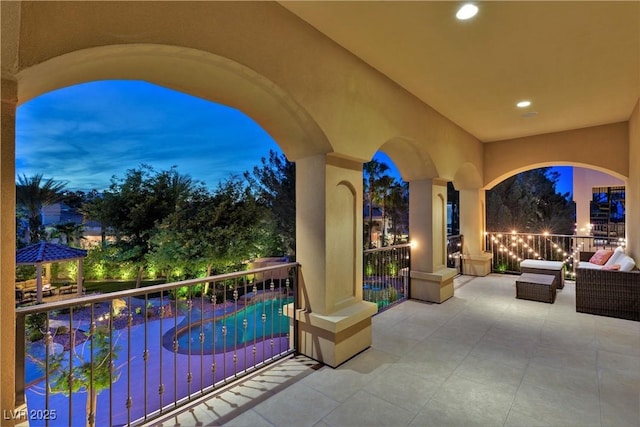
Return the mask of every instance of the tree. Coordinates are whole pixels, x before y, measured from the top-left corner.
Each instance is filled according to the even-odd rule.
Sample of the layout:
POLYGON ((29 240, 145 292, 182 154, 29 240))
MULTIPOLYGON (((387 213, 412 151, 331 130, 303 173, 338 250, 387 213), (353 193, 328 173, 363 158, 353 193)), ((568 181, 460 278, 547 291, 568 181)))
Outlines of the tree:
POLYGON ((89 337, 79 352, 72 344, 69 353, 64 352, 50 356, 49 370, 50 380, 49 386, 52 393, 62 393, 68 396, 72 393, 87 392, 86 413, 87 417, 86 422, 86 427, 94 427, 97 408, 97 396, 104 390, 110 387, 112 383, 119 379, 120 374, 115 365, 120 347, 113 342, 108 326, 98 326, 85 333, 89 337), (89 344, 89 351, 84 351, 89 344))
POLYGON ((255 166, 252 173, 245 172, 244 176, 257 190, 258 202, 267 208, 267 215, 265 226, 272 231, 269 235, 270 242, 268 255, 275 255, 283 252, 289 255, 295 255, 296 223, 295 170, 295 164, 287 160, 285 156, 270 149, 268 160, 264 156, 261 160, 261 166, 255 166))
POLYGON ((509 231, 513 230, 536 233, 546 231, 557 234, 573 234, 575 226, 575 204, 571 201, 569 193, 561 194, 556 192, 556 184, 559 178, 559 174, 547 168, 540 168, 521 173, 505 180, 487 192, 487 229, 495 231, 509 231))
POLYGON ((28 178, 25 174, 18 176, 16 187, 16 202, 18 210, 23 212, 27 219, 29 234, 29 239, 31 243, 42 241, 45 236, 41 213, 43 207, 49 205, 56 203, 62 200, 62 192, 67 183, 58 181, 51 178, 44 180, 42 174, 37 174, 28 178))
POLYGON ((363 164, 364 178, 364 193, 368 207, 368 234, 367 247, 373 247, 372 237, 373 227, 373 206, 376 200, 380 200, 382 198, 380 195, 382 191, 381 188, 381 179, 386 176, 386 172, 389 170, 389 166, 374 159, 374 160, 363 164))
POLYGON ((203 192, 195 193, 192 198, 171 214, 166 217, 151 240, 152 249, 147 257, 148 261, 168 271, 180 264, 194 269, 205 267, 208 275, 236 271, 242 262, 257 255, 262 250, 259 246, 264 229, 265 207, 258 203, 257 199, 248 186, 237 177, 233 176, 219 184, 213 195, 203 192))
POLYGON ((395 179, 387 175, 382 175, 375 183, 378 191, 374 191, 374 195, 373 202, 381 207, 382 219, 382 230, 381 245, 385 246, 387 245, 385 233, 386 233, 386 220, 388 216, 387 207, 387 200, 395 182, 395 179))
POLYGON ((61 235, 65 236, 65 244, 69 245, 73 244, 82 239, 82 233, 84 229, 84 225, 71 222, 64 223, 56 224, 54 226, 57 232, 61 235))
POLYGON ((157 226, 168 216, 181 208, 197 191, 201 191, 205 186, 201 183, 193 180, 187 175, 180 175, 174 167, 167 171, 156 172, 151 166, 142 164, 140 168, 128 170, 124 179, 113 178, 109 191, 105 192, 101 198, 95 198, 87 205, 85 210, 91 218, 100 221, 104 227, 110 227, 114 232, 121 262, 130 262, 138 266, 137 288, 141 282, 146 260, 145 258, 150 249, 150 240, 157 226))
POLYGON ((393 237, 393 245, 397 244, 397 236, 404 231, 408 231, 409 227, 409 189, 408 184, 403 181, 395 181, 390 189, 388 201, 386 207, 386 211, 387 211, 392 223, 393 237))

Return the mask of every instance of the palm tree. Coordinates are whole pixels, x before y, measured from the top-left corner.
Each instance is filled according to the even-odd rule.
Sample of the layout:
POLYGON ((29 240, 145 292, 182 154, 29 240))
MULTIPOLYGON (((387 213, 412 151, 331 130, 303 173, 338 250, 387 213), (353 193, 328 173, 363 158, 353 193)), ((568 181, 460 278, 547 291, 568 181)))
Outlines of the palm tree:
POLYGON ((365 194, 367 198, 368 206, 369 225, 368 230, 368 241, 367 246, 371 247, 373 224, 373 206, 374 200, 379 199, 378 195, 380 191, 379 182, 389 168, 389 166, 376 160, 371 161, 363 164, 363 168, 365 176, 364 180, 365 194))
POLYGON ((51 178, 44 180, 42 174, 37 174, 31 177, 24 175, 18 176, 16 187, 16 203, 18 208, 26 212, 28 219, 28 226, 30 241, 32 244, 41 240, 44 234, 42 223, 41 211, 44 206, 50 205, 58 202, 62 200, 62 191, 66 185, 66 182, 57 181, 51 178))
POLYGON ((397 181, 391 186, 387 204, 388 210, 388 214, 392 222, 393 232, 393 245, 397 244, 397 237, 401 229, 408 229, 408 214, 409 210, 408 187, 408 183, 401 181, 397 181))
POLYGON ((67 222, 65 223, 61 223, 54 226, 57 231, 62 235, 65 236, 65 244, 69 246, 74 243, 78 244, 78 240, 82 239, 82 233, 84 229, 84 224, 77 224, 73 222, 67 222))
POLYGON ((382 175, 375 183, 377 189, 374 193, 374 197, 373 202, 380 206, 381 206, 382 220, 382 229, 381 246, 386 246, 386 238, 385 234, 386 230, 386 220, 388 216, 387 211, 387 203, 391 189, 395 180, 393 177, 386 175, 382 175))

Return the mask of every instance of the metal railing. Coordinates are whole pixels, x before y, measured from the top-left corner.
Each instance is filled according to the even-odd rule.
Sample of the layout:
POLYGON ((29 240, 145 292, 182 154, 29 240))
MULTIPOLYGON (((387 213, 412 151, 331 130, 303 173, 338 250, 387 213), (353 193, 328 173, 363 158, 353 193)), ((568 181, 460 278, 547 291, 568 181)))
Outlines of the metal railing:
POLYGON ((376 303, 378 307, 378 312, 407 299, 408 295, 410 270, 410 244, 404 244, 365 250, 363 254, 363 300, 376 303))
POLYGON ((155 418, 273 361, 295 351, 298 263, 288 263, 277 266, 81 298, 16 309, 16 396, 19 404, 26 402, 31 425, 135 425, 155 418))
POLYGON ((463 251, 464 235, 447 235, 447 268, 455 268, 459 274, 463 273, 462 272, 462 255, 463 251))
POLYGON ((594 251, 600 248, 615 247, 624 244, 624 240, 605 238, 594 236, 563 235, 544 233, 539 234, 531 233, 501 232, 486 232, 486 249, 493 254, 492 271, 504 273, 520 273, 520 262, 525 259, 536 259, 554 261, 564 261, 566 266, 565 275, 569 278, 574 277, 579 252, 584 251, 594 251))

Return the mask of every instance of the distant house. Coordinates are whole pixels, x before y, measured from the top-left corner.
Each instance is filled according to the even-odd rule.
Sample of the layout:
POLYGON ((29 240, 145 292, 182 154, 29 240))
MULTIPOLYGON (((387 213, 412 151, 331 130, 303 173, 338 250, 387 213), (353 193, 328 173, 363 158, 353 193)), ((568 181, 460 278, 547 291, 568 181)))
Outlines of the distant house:
MULTIPOLYGON (((391 236, 392 231, 391 224, 391 219, 384 215, 384 211, 381 207, 373 205, 372 208, 372 225, 371 242, 373 247, 380 247, 384 246, 382 242, 383 234, 383 228, 384 230, 384 235, 388 241, 391 236)), ((368 229, 370 222, 369 204, 365 202, 363 212, 363 229, 365 232, 365 246, 368 236, 368 229)))
POLYGON ((60 235, 56 229, 56 225, 65 224, 73 224, 82 226, 78 244, 84 248, 89 248, 101 243, 102 239, 102 226, 98 221, 86 220, 83 215, 75 209, 70 207, 63 203, 56 203, 42 208, 42 221, 49 236, 56 236, 49 239, 52 243, 68 243, 64 235, 60 235))

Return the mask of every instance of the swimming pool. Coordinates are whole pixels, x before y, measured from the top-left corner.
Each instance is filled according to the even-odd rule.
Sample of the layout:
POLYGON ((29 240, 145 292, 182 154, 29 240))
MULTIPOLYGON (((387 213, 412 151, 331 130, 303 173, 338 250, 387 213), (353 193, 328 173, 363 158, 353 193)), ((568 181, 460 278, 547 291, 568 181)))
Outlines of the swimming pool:
MULTIPOLYGON (((41 380, 45 375, 45 368, 44 364, 46 359, 46 349, 44 343, 40 342, 33 343, 29 343, 27 349, 25 357, 25 384, 28 385, 41 380)), ((62 345, 55 343, 50 343, 49 356, 57 354, 63 351, 62 345)))
POLYGON ((282 311, 284 305, 294 302, 292 297, 260 301, 221 318, 216 317, 201 319, 200 315, 192 316, 190 325, 187 317, 177 328, 167 332, 163 341, 165 348, 181 353, 204 354, 221 353, 269 338, 282 336, 289 333, 290 320, 282 311), (173 342, 177 335, 177 351, 173 347, 173 342))

